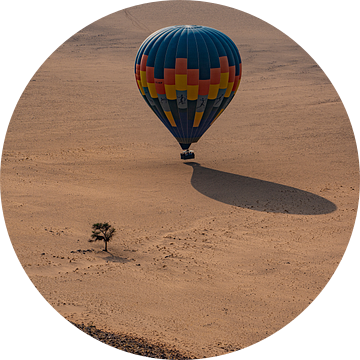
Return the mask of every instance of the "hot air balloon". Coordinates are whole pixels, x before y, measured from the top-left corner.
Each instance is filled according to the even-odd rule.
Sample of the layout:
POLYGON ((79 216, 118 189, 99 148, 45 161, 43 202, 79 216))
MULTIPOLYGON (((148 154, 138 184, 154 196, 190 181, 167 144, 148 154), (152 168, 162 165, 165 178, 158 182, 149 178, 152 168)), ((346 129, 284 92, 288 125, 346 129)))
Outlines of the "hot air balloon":
POLYGON ((184 152, 180 154, 182 159, 194 158, 194 152, 189 150, 191 144, 197 142, 230 103, 239 87, 242 70, 241 58, 238 49, 232 40, 221 32, 212 28, 198 25, 180 25, 163 28, 155 32, 145 39, 137 53, 135 63, 135 77, 140 93, 146 102, 179 143, 184 152))

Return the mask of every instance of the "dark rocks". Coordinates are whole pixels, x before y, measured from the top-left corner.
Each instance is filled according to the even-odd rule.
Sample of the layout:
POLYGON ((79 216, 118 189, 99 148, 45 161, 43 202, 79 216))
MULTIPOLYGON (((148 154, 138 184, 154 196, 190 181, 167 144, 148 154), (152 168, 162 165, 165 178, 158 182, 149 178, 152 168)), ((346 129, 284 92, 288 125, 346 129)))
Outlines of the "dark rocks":
POLYGON ((88 252, 92 252, 95 250, 93 249, 89 249, 85 250, 79 249, 75 251, 71 251, 71 253, 82 253, 84 254, 88 252))
POLYGON ((97 329, 94 325, 87 326, 83 324, 77 324, 71 322, 74 326, 96 339, 108 345, 121 350, 131 353, 152 358, 175 360, 180 360, 195 359, 195 357, 183 354, 174 348, 161 343, 152 344, 146 339, 126 334, 114 334, 97 329))

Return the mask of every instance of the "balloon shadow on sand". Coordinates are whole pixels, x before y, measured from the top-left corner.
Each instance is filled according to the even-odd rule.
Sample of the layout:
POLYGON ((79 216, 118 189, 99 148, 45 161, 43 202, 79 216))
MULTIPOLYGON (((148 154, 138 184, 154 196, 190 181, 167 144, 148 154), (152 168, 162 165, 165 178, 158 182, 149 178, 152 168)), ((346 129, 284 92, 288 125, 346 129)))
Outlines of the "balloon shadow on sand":
POLYGON ((319 215, 334 212, 337 208, 334 203, 322 197, 315 194, 292 187, 267 181, 235 174, 216 170, 204 167, 195 162, 187 162, 186 165, 192 166, 193 170, 191 181, 192 186, 203 195, 226 204, 257 211, 276 213, 307 215, 319 215))

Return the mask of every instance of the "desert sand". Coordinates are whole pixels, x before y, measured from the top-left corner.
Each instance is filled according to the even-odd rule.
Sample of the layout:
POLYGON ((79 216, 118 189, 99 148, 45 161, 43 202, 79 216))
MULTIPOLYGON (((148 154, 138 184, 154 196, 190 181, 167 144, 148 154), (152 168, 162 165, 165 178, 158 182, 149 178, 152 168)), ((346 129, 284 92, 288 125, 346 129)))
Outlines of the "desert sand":
POLYGON ((42 65, 25 90, 10 122, 3 149, 1 169, 1 192, 4 215, 9 235, 19 260, 36 288, 59 313, 72 322, 90 324, 105 331, 138 335, 155 342, 160 341, 194 357, 215 356, 250 346, 278 331, 308 307, 328 282, 341 260, 350 238, 357 210, 359 173, 357 151, 353 132, 342 102, 326 75, 305 51, 280 31, 247 14, 217 5, 187 2, 163 2, 133 7, 110 15, 86 27, 67 41, 42 65), (198 24, 216 28, 231 37, 239 48, 243 63, 243 77, 238 93, 224 113, 193 148, 196 161, 180 161, 180 147, 143 101, 134 81, 133 64, 138 47, 149 34, 163 27, 176 24, 198 24), (92 223, 108 220, 118 231, 106 254, 101 243, 89 243, 92 223))

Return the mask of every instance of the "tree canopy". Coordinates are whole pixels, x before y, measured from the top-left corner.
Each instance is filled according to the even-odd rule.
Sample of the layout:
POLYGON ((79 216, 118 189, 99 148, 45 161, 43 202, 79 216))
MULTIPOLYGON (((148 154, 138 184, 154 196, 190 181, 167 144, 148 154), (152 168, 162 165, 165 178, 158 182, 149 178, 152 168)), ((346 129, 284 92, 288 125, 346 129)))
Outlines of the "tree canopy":
POLYGON ((92 225, 92 229, 91 239, 88 241, 91 242, 99 241, 103 240, 105 244, 105 248, 104 251, 107 251, 107 243, 111 240, 114 235, 116 231, 114 227, 112 227, 109 223, 105 222, 106 223, 96 223, 92 225))

